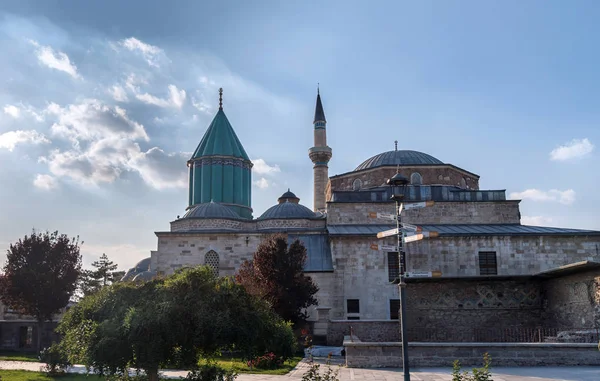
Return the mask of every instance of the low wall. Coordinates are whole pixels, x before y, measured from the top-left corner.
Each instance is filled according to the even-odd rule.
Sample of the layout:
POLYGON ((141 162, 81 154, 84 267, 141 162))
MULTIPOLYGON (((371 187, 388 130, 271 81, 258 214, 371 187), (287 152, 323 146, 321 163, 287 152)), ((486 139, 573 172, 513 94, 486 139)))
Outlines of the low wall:
MULTIPOLYGON (((600 365, 600 352, 597 344, 577 343, 409 343, 409 359, 411 367, 452 367, 454 361, 459 360, 463 366, 482 366, 483 360, 483 354, 487 352, 491 356, 492 366, 559 366, 600 365)), ((347 366, 357 368, 402 367, 402 348, 400 343, 396 342, 379 343, 352 341, 347 338, 344 342, 347 366)))
POLYGON ((352 327, 352 334, 360 337, 363 341, 376 342, 400 341, 400 326, 398 320, 330 320, 327 329, 327 344, 333 346, 341 346, 344 341, 344 337, 349 335, 352 327))

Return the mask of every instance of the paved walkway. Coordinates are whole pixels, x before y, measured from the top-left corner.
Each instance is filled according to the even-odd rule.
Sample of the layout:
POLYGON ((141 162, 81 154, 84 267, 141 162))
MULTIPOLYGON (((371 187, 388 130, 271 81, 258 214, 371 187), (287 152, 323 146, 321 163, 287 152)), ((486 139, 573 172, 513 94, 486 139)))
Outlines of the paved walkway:
MULTIPOLYGON (((493 380, 498 381, 600 381, 600 367, 499 367, 492 368, 493 380)), ((339 368, 340 372, 339 377, 340 381, 401 381, 403 376, 402 369, 361 369, 341 367, 337 365, 331 365, 335 368, 339 368)), ((303 374, 307 371, 309 364, 305 361, 301 361, 296 368, 286 375, 279 376, 254 374, 240 374, 236 381, 295 381, 300 380, 303 374)), ((411 370, 411 381, 452 381, 451 368, 416 368, 411 370)), ((44 364, 40 363, 9 361, 0 361, 0 369, 9 369, 39 371, 44 364)), ((185 377, 187 371, 169 370, 164 370, 163 375, 169 378, 185 377)), ((81 366, 75 366, 69 370, 74 373, 85 372, 85 368, 81 366)))

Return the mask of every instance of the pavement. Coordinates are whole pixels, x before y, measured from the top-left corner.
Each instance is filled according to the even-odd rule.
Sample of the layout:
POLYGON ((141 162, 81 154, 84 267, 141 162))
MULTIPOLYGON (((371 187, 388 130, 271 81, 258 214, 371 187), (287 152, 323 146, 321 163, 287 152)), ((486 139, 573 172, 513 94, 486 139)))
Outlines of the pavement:
MULTIPOLYGON (((579 367, 493 367, 491 370, 494 381, 600 381, 600 366, 583 366, 579 367)), ((339 381, 398 381, 403 380, 403 369, 389 368, 372 369, 346 368, 343 364, 343 360, 334 358, 331 367, 339 370, 339 381)), ((239 374, 237 381, 295 381, 300 380, 302 376, 308 369, 310 365, 305 359, 299 363, 295 369, 285 375, 239 374)), ((411 381, 452 381, 451 368, 413 368, 411 372, 411 381)), ((0 369, 6 369, 39 371, 44 364, 39 363, 12 361, 0 361, 0 369)), ((162 370, 163 377, 174 378, 185 377, 187 371, 175 370, 162 370)), ((86 369, 82 366, 74 366, 68 370, 73 373, 84 373, 86 369)), ((316 359, 315 362, 323 364, 325 359, 316 359)), ((325 367, 321 365, 321 370, 325 367)))

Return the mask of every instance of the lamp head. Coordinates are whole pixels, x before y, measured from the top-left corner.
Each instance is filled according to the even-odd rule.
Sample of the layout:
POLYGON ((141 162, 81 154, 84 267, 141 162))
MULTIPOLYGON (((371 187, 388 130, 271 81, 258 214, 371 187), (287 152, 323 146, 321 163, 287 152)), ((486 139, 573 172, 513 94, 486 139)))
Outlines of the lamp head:
POLYGON ((396 173, 394 176, 386 181, 386 184, 392 186, 405 186, 409 184, 409 180, 405 177, 399 173, 396 173))

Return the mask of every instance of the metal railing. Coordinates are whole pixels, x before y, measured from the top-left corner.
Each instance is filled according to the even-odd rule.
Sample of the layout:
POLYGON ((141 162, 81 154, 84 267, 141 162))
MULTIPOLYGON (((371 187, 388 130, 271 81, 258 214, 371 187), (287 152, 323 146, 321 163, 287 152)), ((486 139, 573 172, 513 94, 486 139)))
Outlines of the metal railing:
POLYGON ((550 342, 565 342, 598 343, 600 340, 598 328, 569 328, 537 327, 533 328, 515 327, 510 328, 476 328, 454 329, 423 328, 409 329, 407 333, 409 342, 498 342, 521 343, 550 342))

